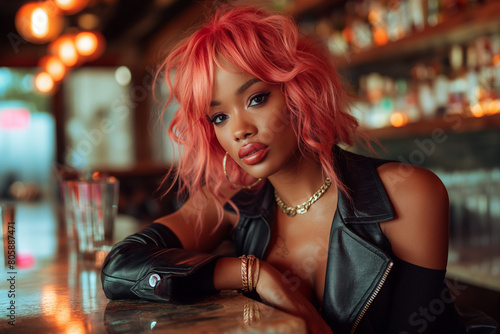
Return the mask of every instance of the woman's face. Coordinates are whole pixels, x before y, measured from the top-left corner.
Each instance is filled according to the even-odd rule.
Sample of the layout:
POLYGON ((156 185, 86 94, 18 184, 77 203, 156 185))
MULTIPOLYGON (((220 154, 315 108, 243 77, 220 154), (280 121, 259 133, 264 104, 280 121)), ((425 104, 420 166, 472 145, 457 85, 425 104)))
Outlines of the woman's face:
POLYGON ((213 94, 208 119, 213 123, 216 136, 220 144, 229 154, 234 161, 249 174, 256 178, 263 177, 269 177, 284 168, 298 150, 297 139, 290 123, 290 116, 285 103, 285 98, 278 85, 268 84, 231 66, 229 72, 217 67, 215 74, 213 94))

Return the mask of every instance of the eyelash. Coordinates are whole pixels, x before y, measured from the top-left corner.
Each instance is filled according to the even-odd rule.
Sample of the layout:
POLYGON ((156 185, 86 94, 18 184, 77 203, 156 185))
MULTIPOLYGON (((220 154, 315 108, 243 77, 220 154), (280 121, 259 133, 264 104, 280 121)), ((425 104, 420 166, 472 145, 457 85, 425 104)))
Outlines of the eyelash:
POLYGON ((257 98, 263 98, 263 101, 253 106, 257 106, 260 105, 266 102, 271 92, 267 92, 265 93, 259 93, 250 98, 250 105, 249 103, 248 107, 252 107, 251 102, 257 98))
POLYGON ((220 113, 213 115, 211 118, 207 116, 207 118, 208 122, 212 123, 217 126, 218 125, 220 125, 227 117, 227 115, 220 113), (224 119, 218 122, 217 119, 222 116, 225 117, 224 119))
MULTIPOLYGON (((250 103, 246 108, 259 106, 266 102, 271 92, 267 92, 265 93, 259 93, 255 95, 250 98, 250 103), (252 104, 252 100, 253 101, 258 98, 264 99, 260 102, 256 102, 256 104, 252 104)), ((210 117, 206 116, 208 121, 216 126, 221 125, 228 117, 228 116, 222 113, 217 113, 210 117), (220 120, 220 117, 224 117, 224 119, 220 120)))

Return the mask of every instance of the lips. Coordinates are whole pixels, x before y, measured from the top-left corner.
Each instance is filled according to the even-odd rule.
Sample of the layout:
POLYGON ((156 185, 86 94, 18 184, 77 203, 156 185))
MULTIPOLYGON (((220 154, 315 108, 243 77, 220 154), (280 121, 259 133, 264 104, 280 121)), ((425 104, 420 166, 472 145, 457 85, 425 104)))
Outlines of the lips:
POLYGON ((264 159, 269 149, 268 146, 261 143, 250 143, 241 147, 238 152, 239 157, 244 163, 248 165, 252 165, 257 163, 264 159))

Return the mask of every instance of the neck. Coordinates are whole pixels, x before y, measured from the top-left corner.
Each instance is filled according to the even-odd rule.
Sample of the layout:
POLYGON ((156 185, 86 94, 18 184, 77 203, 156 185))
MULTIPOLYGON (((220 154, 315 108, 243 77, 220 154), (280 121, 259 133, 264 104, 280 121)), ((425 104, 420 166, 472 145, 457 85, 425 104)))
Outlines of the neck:
POLYGON ((299 156, 288 164, 287 168, 279 171, 268 178, 271 183, 283 201, 290 206, 295 206, 302 203, 310 198, 324 183, 326 176, 323 172, 321 164, 310 157, 303 156, 299 156))

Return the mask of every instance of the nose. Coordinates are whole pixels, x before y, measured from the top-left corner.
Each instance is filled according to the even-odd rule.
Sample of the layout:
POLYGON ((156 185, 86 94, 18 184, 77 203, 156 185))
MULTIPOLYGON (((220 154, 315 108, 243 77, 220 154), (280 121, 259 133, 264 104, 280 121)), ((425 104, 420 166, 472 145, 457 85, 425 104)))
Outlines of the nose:
POLYGON ((233 115, 233 134, 234 140, 238 142, 238 141, 243 140, 252 136, 257 133, 257 129, 252 120, 247 117, 240 112, 238 112, 233 115))

